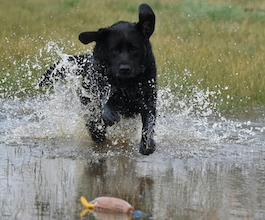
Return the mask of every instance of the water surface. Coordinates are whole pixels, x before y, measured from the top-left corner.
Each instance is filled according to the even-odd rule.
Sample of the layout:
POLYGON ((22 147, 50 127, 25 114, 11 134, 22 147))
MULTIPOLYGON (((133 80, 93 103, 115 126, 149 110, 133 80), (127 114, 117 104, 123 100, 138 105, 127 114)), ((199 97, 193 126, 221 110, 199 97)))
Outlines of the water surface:
MULTIPOLYGON (((89 201, 99 196, 114 196, 127 200, 136 208, 150 214, 150 219, 265 219, 265 164, 264 131, 265 125, 263 109, 259 109, 254 113, 232 116, 224 116, 211 110, 211 106, 196 112, 193 106, 200 107, 197 102, 189 103, 178 100, 167 90, 159 91, 158 116, 156 130, 157 151, 153 154, 148 156, 139 155, 138 148, 141 127, 140 118, 125 120, 108 130, 108 140, 106 144, 98 146, 93 143, 86 131, 84 117, 85 111, 80 104, 75 92, 63 91, 30 99, 0 99, 0 211, 1 219, 80 219, 80 213, 83 208, 79 200, 80 196, 85 196, 89 201), (204 116, 206 110, 211 112, 204 116)), ((113 216, 105 214, 88 213, 83 219, 129 219, 125 216, 113 216)), ((208 100, 206 95, 203 104, 208 100)))
MULTIPOLYGON (((122 121, 108 130, 107 143, 98 146, 93 143, 85 127, 85 117, 87 110, 80 103, 77 88, 81 81, 70 74, 64 83, 60 82, 40 95, 38 90, 34 98, 0 98, 0 219, 80 219, 80 213, 83 208, 80 202, 80 196, 84 196, 89 200, 102 196, 112 196, 124 199, 138 209, 151 215, 146 219, 184 220, 197 219, 207 220, 224 219, 265 219, 265 120, 263 107, 240 114, 236 112, 230 115, 222 115, 213 101, 216 93, 207 90, 203 91, 192 85, 187 96, 179 95, 168 88, 160 89, 158 93, 158 114, 155 135, 157 150, 152 155, 144 156, 137 152, 141 134, 141 126, 140 117, 122 121)), ((88 213, 82 219, 129 219, 129 216, 115 216, 104 213, 88 213)), ((27 72, 29 67, 40 71, 39 61, 42 55, 41 50, 33 64, 25 67, 27 72)), ((53 45, 58 50, 55 43, 47 45, 48 52, 53 45)), ((60 51, 55 51, 61 58, 66 56, 60 51)), ((186 68, 183 74, 190 74, 186 68)), ((21 84, 19 94, 24 89, 21 84)), ((23 71, 22 65, 17 71, 23 71)))

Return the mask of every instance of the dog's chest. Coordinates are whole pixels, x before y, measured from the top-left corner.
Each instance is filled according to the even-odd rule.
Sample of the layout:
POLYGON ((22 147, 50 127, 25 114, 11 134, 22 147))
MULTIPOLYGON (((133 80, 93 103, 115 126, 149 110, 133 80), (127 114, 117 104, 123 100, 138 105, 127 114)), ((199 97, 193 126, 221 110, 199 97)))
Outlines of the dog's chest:
POLYGON ((125 87, 113 88, 111 92, 110 98, 111 98, 117 102, 117 104, 121 104, 120 105, 124 104, 126 105, 130 103, 139 104, 141 104, 140 103, 142 99, 141 89, 137 86, 132 86, 130 87, 125 87))
POLYGON ((142 88, 137 85, 129 85, 131 86, 126 86, 112 87, 111 93, 109 98, 109 102, 114 106, 116 106, 117 110, 123 115, 130 117, 137 113, 140 113, 143 105, 143 92, 142 94, 141 89, 142 88))

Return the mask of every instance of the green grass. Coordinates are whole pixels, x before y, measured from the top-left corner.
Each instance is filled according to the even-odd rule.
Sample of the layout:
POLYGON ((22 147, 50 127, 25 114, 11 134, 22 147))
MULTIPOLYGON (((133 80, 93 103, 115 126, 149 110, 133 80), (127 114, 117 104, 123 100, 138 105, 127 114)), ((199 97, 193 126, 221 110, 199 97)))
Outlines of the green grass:
MULTIPOLYGON (((264 72, 265 24, 265 4, 263 0, 167 0, 163 1, 152 0, 148 1, 157 15, 156 31, 151 39, 158 66, 158 80, 161 87, 170 85, 172 90, 179 96, 186 96, 192 93, 192 89, 195 85, 200 89, 214 91, 212 98, 222 110, 238 109, 247 107, 253 107, 265 104, 265 76, 264 72)), ((39 92, 35 87, 38 80, 45 71, 47 67, 59 58, 54 51, 47 51, 47 43, 51 41, 56 42, 67 54, 75 54, 87 52, 93 46, 85 46, 78 41, 77 36, 81 31, 92 30, 111 25, 118 20, 138 21, 137 6, 143 1, 104 0, 93 1, 79 0, 62 0, 58 1, 46 0, 27 0, 23 1, 17 0, 8 1, 4 0, 0 3, 0 50, 1 54, 0 65, 0 97, 33 95, 39 92)))

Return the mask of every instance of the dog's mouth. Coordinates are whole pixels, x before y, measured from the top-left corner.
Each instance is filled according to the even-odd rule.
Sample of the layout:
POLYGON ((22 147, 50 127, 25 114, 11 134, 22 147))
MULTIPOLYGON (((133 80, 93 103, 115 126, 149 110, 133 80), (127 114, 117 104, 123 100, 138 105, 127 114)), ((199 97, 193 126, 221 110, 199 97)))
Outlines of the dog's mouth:
POLYGON ((113 70, 115 69, 111 68, 109 70, 110 75, 114 76, 115 78, 126 79, 130 79, 135 77, 141 73, 143 73, 145 71, 145 67, 144 66, 140 66, 139 68, 134 69, 129 66, 131 65, 123 64, 118 67, 120 68, 113 70))
POLYGON ((110 71, 110 74, 109 75, 114 77, 118 79, 118 78, 121 79, 130 79, 135 77, 139 74, 138 73, 131 70, 129 72, 129 70, 125 72, 123 71, 117 71, 113 72, 115 71, 110 71))

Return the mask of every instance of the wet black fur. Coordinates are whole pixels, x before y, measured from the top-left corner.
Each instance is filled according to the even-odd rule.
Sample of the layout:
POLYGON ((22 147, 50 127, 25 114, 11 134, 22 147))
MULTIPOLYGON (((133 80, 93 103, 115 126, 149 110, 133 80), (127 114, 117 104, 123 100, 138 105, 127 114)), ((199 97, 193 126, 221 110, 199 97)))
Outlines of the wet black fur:
MULTIPOLYGON (((155 150, 155 143, 153 136, 156 114, 156 101, 157 97, 156 84, 156 66, 154 57, 149 39, 153 32, 155 27, 155 16, 151 8, 146 4, 139 5, 139 23, 134 23, 122 21, 116 23, 109 27, 100 29, 92 32, 84 32, 79 35, 79 40, 85 44, 95 41, 96 43, 93 54, 82 55, 78 56, 68 56, 68 62, 78 66, 74 73, 83 76, 81 102, 85 105, 93 105, 92 111, 93 115, 87 122, 88 129, 93 140, 98 143, 105 141, 106 127, 114 124, 120 121, 121 115, 125 117, 132 117, 137 114, 141 114, 142 122, 142 136, 139 149, 140 153, 147 155, 151 153, 155 150)), ((57 79, 66 77, 66 66, 60 66, 60 61, 48 69, 41 81, 40 86, 54 83, 57 79)))

